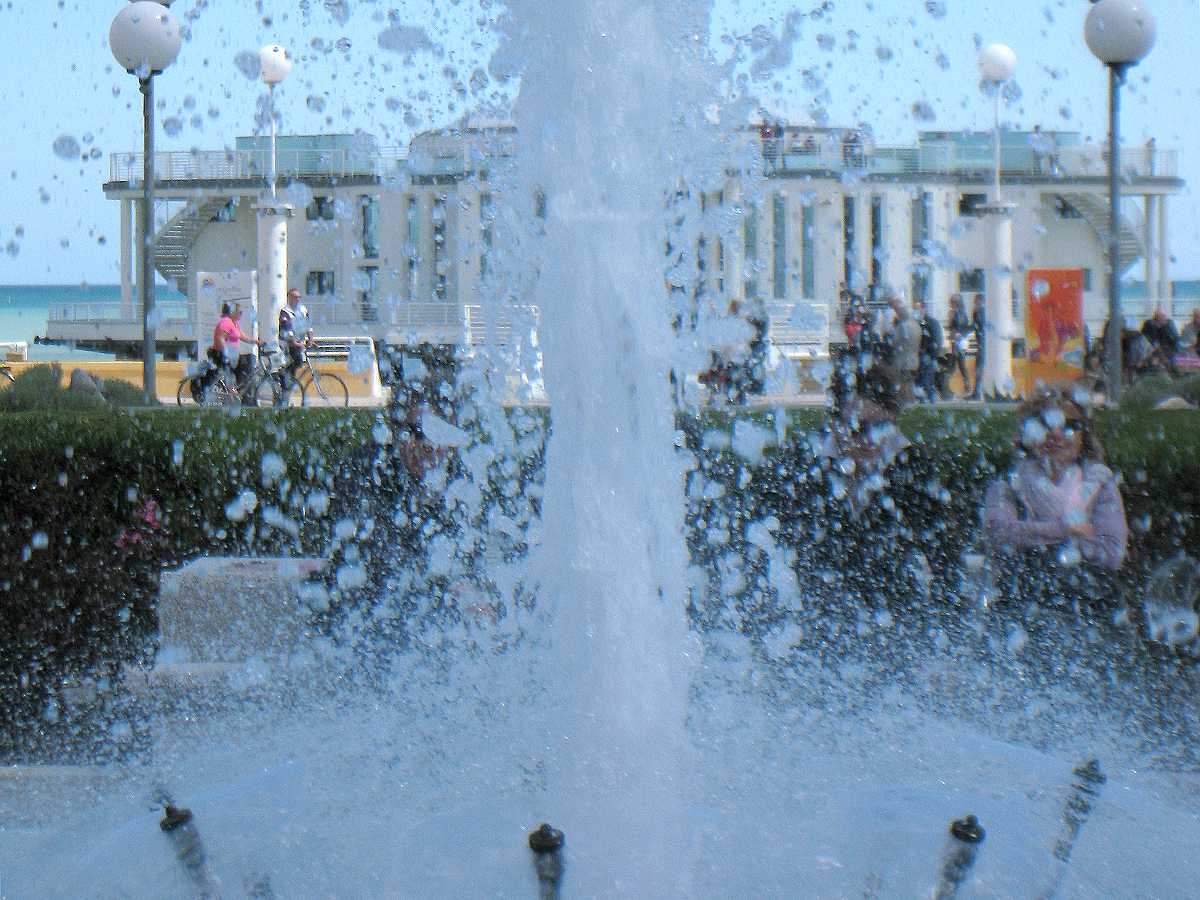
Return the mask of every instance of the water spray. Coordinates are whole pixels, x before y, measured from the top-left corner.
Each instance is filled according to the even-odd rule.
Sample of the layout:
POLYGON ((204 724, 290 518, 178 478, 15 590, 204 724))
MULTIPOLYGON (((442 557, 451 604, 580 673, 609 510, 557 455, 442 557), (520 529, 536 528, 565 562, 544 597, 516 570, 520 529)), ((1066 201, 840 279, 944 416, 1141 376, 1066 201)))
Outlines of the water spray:
POLYGON ((561 851, 565 843, 565 837, 563 832, 546 823, 542 823, 539 828, 529 834, 528 843, 534 854, 534 867, 538 879, 540 900, 559 900, 561 883, 564 866, 561 851))
POLYGON ((954 820, 949 827, 949 837, 944 856, 941 881, 934 894, 935 900, 951 900, 956 894, 959 884, 963 881, 974 864, 980 847, 985 837, 985 832, 974 815, 968 815, 961 819, 954 820))
POLYGON ((164 816, 160 823, 161 829, 170 837, 176 856, 195 885, 202 900, 221 900, 218 885, 209 873, 204 849, 190 809, 175 806, 168 799, 164 803, 164 816))
POLYGON ((1097 759, 1092 759, 1075 768, 1063 812, 1063 824, 1053 849, 1053 855, 1056 861, 1056 871, 1052 882, 1045 892, 1040 895, 1039 900, 1051 900, 1057 893, 1065 874, 1067 865, 1080 831, 1089 818, 1100 789, 1107 777, 1102 773, 1097 759))

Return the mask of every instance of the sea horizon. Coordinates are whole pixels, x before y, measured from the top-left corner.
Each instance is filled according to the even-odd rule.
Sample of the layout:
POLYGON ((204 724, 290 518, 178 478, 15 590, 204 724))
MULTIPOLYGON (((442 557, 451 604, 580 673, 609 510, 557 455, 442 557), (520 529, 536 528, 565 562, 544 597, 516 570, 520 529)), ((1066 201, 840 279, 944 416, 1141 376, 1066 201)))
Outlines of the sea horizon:
MULTIPOLYGON (((106 303, 119 301, 121 296, 121 284, 96 284, 82 282, 71 284, 0 284, 0 343, 25 341, 28 346, 28 360, 44 362, 115 358, 115 354, 74 348, 67 345, 43 344, 38 339, 46 337, 51 304, 70 302, 106 303)), ((159 284, 156 288, 156 296, 161 300, 179 300, 182 296, 172 286, 159 284)))

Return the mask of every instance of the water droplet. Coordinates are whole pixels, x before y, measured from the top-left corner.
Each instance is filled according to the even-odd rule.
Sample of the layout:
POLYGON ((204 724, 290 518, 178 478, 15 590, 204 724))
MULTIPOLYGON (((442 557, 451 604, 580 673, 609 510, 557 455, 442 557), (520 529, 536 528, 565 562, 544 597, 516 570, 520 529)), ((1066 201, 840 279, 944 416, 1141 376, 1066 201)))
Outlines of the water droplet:
POLYGON ((69 160, 73 160, 80 157, 82 150, 80 143, 71 135, 64 134, 55 139, 52 145, 52 149, 55 155, 62 159, 69 160))

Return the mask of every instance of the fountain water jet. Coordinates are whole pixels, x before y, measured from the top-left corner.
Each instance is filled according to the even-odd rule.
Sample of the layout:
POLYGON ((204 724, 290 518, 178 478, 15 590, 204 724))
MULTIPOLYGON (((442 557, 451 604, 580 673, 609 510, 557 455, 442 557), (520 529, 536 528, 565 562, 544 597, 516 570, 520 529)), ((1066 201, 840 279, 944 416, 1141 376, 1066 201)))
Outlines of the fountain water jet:
POLYGON ((543 601, 553 603, 557 652, 568 670, 582 720, 597 724, 599 742, 626 743, 630 763, 643 766, 678 757, 694 650, 685 624, 687 551, 683 537, 683 480, 670 379, 677 362, 664 271, 668 189, 684 183, 683 159, 700 148, 681 145, 680 123, 696 118, 708 80, 694 34, 707 34, 706 5, 625 2, 571 6, 534 0, 513 3, 510 37, 526 61, 514 114, 519 136, 517 194, 542 203, 536 287, 545 383, 552 405, 542 543, 537 565, 543 601))

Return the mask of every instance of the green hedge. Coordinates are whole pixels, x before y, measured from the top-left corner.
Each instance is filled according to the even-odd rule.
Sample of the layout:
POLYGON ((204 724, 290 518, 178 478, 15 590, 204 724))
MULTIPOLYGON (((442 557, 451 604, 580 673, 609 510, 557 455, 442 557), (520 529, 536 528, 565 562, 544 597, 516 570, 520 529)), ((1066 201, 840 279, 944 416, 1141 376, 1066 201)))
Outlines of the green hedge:
MULTIPOLYGON (((96 668, 103 660, 139 660, 153 644, 158 573, 198 555, 325 554, 337 507, 346 508, 348 498, 334 496, 338 472, 349 457, 363 458, 388 414, 380 410, 252 410, 240 413, 163 409, 133 411, 6 413, 0 421, 0 718, 36 718, 47 695, 66 674, 96 668), (253 504, 239 502, 244 490, 253 492, 253 504), (149 501, 157 515, 147 518, 149 501)), ((1185 411, 1097 411, 1097 430, 1121 479, 1132 532, 1128 578, 1135 583, 1159 561, 1200 544, 1200 413, 1185 411)), ((938 450, 947 481, 977 504, 988 484, 1012 463, 1013 411, 911 407, 904 412, 899 425, 910 437, 938 450)), ((776 410, 749 412, 711 411, 680 424, 685 429, 730 431, 745 417, 776 430, 776 410)), ((793 437, 819 428, 826 418, 823 409, 785 411, 785 430, 793 437)))
POLYGON ((93 671, 105 661, 140 661, 152 647, 159 571, 198 555, 321 554, 329 536, 328 500, 341 459, 366 443, 382 414, 373 410, 254 410, 239 414, 210 410, 157 409, 134 412, 103 410, 85 413, 66 410, 0 415, 0 677, 0 715, 23 722, 37 717, 58 682, 76 672, 93 671), (248 489, 255 494, 253 506, 237 500, 248 489))

